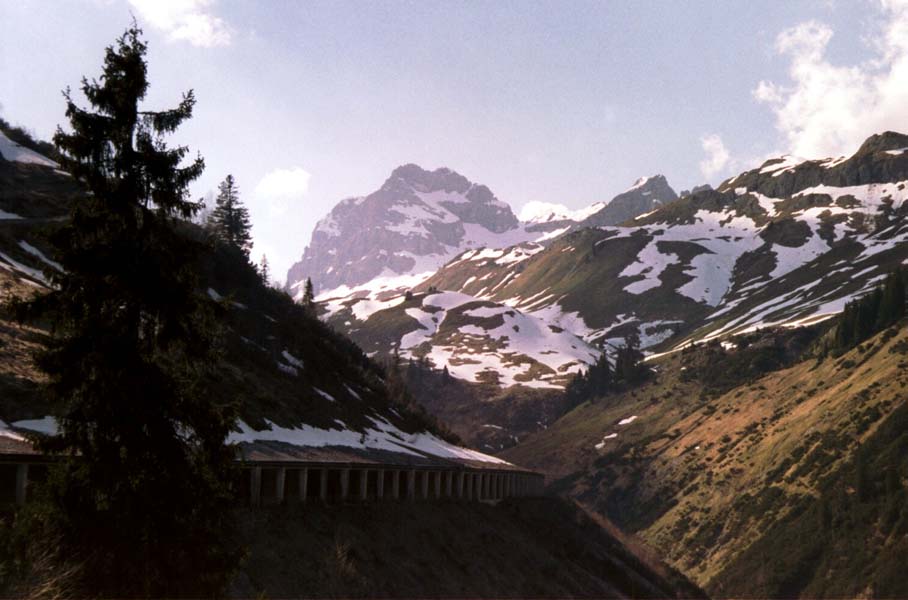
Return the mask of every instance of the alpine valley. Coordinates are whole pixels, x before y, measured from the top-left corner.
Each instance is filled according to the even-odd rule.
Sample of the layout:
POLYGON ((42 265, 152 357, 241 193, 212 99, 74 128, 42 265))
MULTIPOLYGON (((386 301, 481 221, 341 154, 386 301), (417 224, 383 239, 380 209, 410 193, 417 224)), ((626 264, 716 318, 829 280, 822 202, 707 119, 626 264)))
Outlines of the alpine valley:
POLYGON ((429 173, 410 166, 397 171, 379 193, 342 203, 320 226, 300 265, 332 260, 335 271, 355 257, 334 258, 355 234, 342 218, 384 202, 370 235, 395 240, 367 275, 328 279, 314 271, 322 318, 404 372, 417 399, 470 443, 546 473, 550 492, 567 497, 642 539, 671 565, 719 597, 903 597, 908 591, 901 571, 908 532, 905 395, 908 391, 904 264, 908 263, 908 136, 888 131, 868 138, 851 156, 811 160, 782 156, 711 187, 675 195, 662 177, 646 178, 610 202, 571 214, 549 212, 522 223, 485 191, 475 209, 468 190, 481 189, 446 170, 429 173), (638 345, 648 354, 633 379, 619 381, 621 349, 638 345), (576 373, 601 374, 604 368, 614 383, 578 393, 576 373), (432 235, 435 222, 465 233, 442 243, 432 235), (485 205, 495 206, 499 221, 479 219, 485 205), (611 205, 621 222, 609 222, 604 215, 611 205))
MULTIPOLYGON (((339 504, 314 502, 236 511, 236 544, 249 552, 225 593, 230 597, 276 596, 411 597, 449 596, 500 597, 506 593, 529 597, 703 597, 702 591, 604 519, 558 498, 529 498, 492 507, 478 502, 339 504), (523 550, 512 552, 515 541, 523 550)), ((267 286, 241 253, 220 245, 200 257, 201 298, 212 303, 221 336, 221 351, 214 373, 203 382, 210 396, 237 407, 237 421, 228 439, 244 457, 270 463, 305 453, 310 463, 367 464, 382 460, 396 465, 451 464, 514 468, 509 462, 468 448, 407 395, 395 390, 393 378, 345 337, 331 329, 281 291, 267 286)), ((54 288, 54 277, 62 271, 47 233, 64 221, 75 203, 86 201, 86 191, 51 158, 53 147, 0 120, 0 283, 4 296, 0 319, 0 455, 34 454, 29 441, 56 431, 55 407, 41 391, 47 381, 35 358, 50 342, 49 330, 44 322, 22 324, 9 308, 10 300, 42 296, 54 288)), ((0 595, 16 595, 23 589, 7 549, 15 507, 16 468, 0 462, 0 595)), ((196 240, 204 237, 203 227, 183 222, 184 234, 196 240)), ((264 501, 274 504, 275 478, 262 485, 264 501)))
POLYGON ((410 164, 397 169, 376 193, 342 201, 317 227, 302 259, 288 272, 288 284, 299 299, 306 276, 315 284, 323 320, 353 338, 369 355, 415 361, 420 369, 411 368, 421 402, 467 440, 493 450, 512 445, 524 434, 544 428, 565 409, 560 392, 572 376, 623 344, 635 344, 648 353, 666 352, 696 342, 733 336, 773 326, 790 327, 821 322, 840 312, 846 302, 866 292, 908 256, 904 201, 908 194, 908 136, 889 132, 871 137, 852 156, 809 161, 784 155, 725 181, 715 190, 706 185, 678 197, 662 176, 646 177, 613 199, 567 215, 543 210, 523 223, 487 189, 445 168, 430 172, 410 164), (439 379, 434 371, 445 370, 456 383, 447 386, 425 382, 439 379))

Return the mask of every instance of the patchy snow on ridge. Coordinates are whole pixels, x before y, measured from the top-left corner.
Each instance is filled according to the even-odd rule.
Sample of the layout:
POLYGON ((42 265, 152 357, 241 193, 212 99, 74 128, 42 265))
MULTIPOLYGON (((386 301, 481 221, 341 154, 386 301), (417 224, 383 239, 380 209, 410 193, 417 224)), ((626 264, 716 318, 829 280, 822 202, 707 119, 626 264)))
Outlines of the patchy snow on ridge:
POLYGON ((600 211, 607 203, 597 202, 583 208, 573 210, 562 204, 535 201, 531 201, 523 205, 518 215, 519 220, 527 224, 536 224, 567 220, 579 222, 600 211))
POLYGON ((5 437, 19 441, 24 441, 25 437, 18 433, 12 430, 9 425, 2 420, 0 420, 0 437, 5 437))
POLYGON ((675 254, 658 252, 658 242, 685 242, 700 248, 701 252, 692 258, 683 270, 691 279, 676 289, 677 293, 711 306, 717 306, 730 288, 734 266, 741 255, 762 245, 763 241, 758 236, 759 230, 752 219, 738 215, 729 209, 719 212, 700 209, 694 214, 694 222, 671 225, 653 224, 634 227, 601 228, 618 234, 608 239, 628 237, 635 232, 642 230, 650 234, 651 240, 636 261, 630 265, 621 273, 622 277, 645 275, 643 279, 623 288, 630 293, 639 294, 661 285, 659 277, 667 266, 680 262, 675 254))
POLYGON ((0 154, 4 160, 29 164, 33 164, 55 168, 60 167, 57 163, 42 155, 18 144, 10 139, 0 130, 0 154))
POLYGON ((0 268, 17 272, 26 275, 48 287, 52 286, 45 276, 43 272, 39 270, 20 263, 3 252, 0 252, 0 268))
POLYGON ((473 296, 457 292, 442 292, 425 296, 421 307, 405 309, 406 314, 417 322, 417 328, 400 338, 401 356, 418 356, 424 353, 437 367, 446 366, 453 376, 470 381, 479 381, 492 377, 502 386, 521 384, 533 387, 560 388, 564 383, 553 381, 575 372, 598 359, 599 352, 571 332, 557 330, 533 315, 524 313, 507 305, 461 307, 482 302, 473 296), (458 311, 457 323, 468 320, 455 328, 443 326, 451 311, 458 311))
POLYGON ((237 423, 239 430, 231 433, 228 437, 228 443, 234 443, 264 441, 278 441, 305 447, 341 446, 365 450, 382 450, 420 456, 429 455, 444 458, 476 461, 504 465, 511 465, 506 461, 472 450, 453 445, 429 433, 408 434, 381 418, 370 418, 374 426, 362 432, 346 429, 323 429, 304 424, 291 428, 282 427, 266 419, 269 429, 255 430, 243 421, 237 423))
POLYGON ((63 267, 59 263, 48 258, 38 249, 26 242, 20 240, 19 245, 22 249, 58 271, 63 272, 63 267))
MULTIPOLYGON (((505 465, 511 465, 506 461, 472 450, 451 444, 427 432, 410 434, 402 431, 382 418, 369 417, 374 426, 362 432, 346 429, 322 429, 304 424, 291 428, 284 428, 266 419, 269 429, 255 430, 243 421, 237 421, 237 429, 229 434, 227 443, 266 441, 279 441, 305 447, 340 446, 363 449, 385 450, 418 456, 427 455, 445 458, 477 461, 505 465)), ((11 426, 50 435, 56 435, 59 429, 56 418, 49 416, 39 419, 15 421, 11 426)), ((24 439, 11 429, 0 419, 0 436, 24 439)), ((318 393, 331 400, 331 396, 315 388, 318 393)))
POLYGON ((24 429, 48 435, 56 435, 59 431, 59 426, 56 418, 51 416, 46 416, 40 419, 34 419, 15 421, 11 425, 20 429, 24 429))
POLYGON ((624 287, 625 291, 634 294, 640 294, 650 289, 658 287, 662 284, 659 277, 668 265, 678 263, 678 256, 672 253, 663 254, 658 251, 657 246, 658 241, 651 241, 637 256, 637 261, 629 265, 618 276, 624 278, 643 276, 643 278, 624 287))
POLYGON ((807 161, 807 159, 790 155, 784 155, 777 159, 773 159, 776 161, 771 164, 767 165, 760 169, 759 173, 764 174, 773 173, 773 177, 776 177, 785 172, 791 171, 799 165, 807 161))

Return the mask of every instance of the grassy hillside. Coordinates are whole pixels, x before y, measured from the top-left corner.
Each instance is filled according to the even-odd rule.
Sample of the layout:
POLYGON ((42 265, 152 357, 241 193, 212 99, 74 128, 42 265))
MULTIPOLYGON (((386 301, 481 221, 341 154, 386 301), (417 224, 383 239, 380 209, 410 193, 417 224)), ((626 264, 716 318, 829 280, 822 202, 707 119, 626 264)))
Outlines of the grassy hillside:
POLYGON ((723 596, 782 597, 808 591, 853 595, 863 593, 871 581, 881 589, 894 590, 889 572, 899 559, 904 536, 892 525, 901 519, 900 509, 891 508, 904 489, 905 467, 900 461, 901 436, 908 371, 908 330, 892 327, 837 358, 818 359, 802 353, 811 341, 793 332, 766 332, 746 348, 727 349, 715 344, 672 354, 652 362, 654 378, 640 388, 579 406, 549 428, 502 454, 507 458, 547 471, 552 489, 574 498, 647 541, 665 558, 711 592, 723 596), (855 453, 862 457, 866 492, 859 495, 855 482, 855 453), (819 543, 811 531, 818 532, 837 543, 819 543), (818 511, 830 516, 820 528, 815 517, 818 511), (889 482, 889 495, 878 492, 884 480, 889 482), (876 551, 857 551, 867 540, 876 551))
POLYGON ((625 543, 604 528, 601 523, 569 503, 554 498, 502 503, 496 506, 464 503, 287 508, 279 510, 243 514, 243 533, 251 553, 230 594, 235 597, 370 597, 556 598, 575 597, 605 598, 620 597, 647 598, 702 597, 702 593, 677 573, 650 558, 642 558, 626 549, 625 543))
MULTIPOLYGON (((367 417, 378 415, 406 431, 437 430, 434 420, 416 407, 393 406, 383 382, 384 372, 350 341, 310 315, 283 292, 267 287, 239 252, 211 244, 211 250, 200 258, 201 292, 217 300, 221 330, 222 364, 217 376, 208 382, 209 389, 219 400, 238 404, 241 419, 255 428, 266 428, 266 419, 285 428, 304 423, 318 427, 336 427, 336 419, 355 431, 374 425, 367 417)), ((54 413, 38 392, 42 376, 34 366, 34 353, 40 349, 46 335, 43 323, 20 324, 14 321, 9 302, 15 298, 23 299, 48 288, 46 269, 53 269, 53 249, 47 241, 47 233, 68 214, 68 207, 84 193, 70 176, 43 166, 0 160, 0 209, 13 216, 0 218, 0 392, 0 419, 7 422, 40 418, 54 413)), ((206 235, 197 225, 185 224, 185 235, 200 238, 206 235)))

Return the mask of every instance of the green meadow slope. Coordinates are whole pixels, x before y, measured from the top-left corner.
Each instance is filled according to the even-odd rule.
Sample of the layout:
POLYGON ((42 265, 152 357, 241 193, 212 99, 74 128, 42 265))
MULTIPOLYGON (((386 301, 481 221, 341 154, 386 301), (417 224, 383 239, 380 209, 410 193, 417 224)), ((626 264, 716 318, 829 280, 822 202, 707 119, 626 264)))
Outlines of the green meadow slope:
POLYGON ((503 453, 503 457, 546 471, 552 489, 570 497, 639 536, 671 563, 711 593, 720 596, 778 597, 867 594, 901 596, 908 594, 908 580, 893 575, 902 567, 908 529, 908 508, 905 504, 908 409, 905 402, 908 379, 908 333, 903 325, 888 329, 839 357, 813 358, 808 350, 822 330, 782 330, 754 334, 747 348, 725 349, 716 342, 652 360, 653 378, 641 387, 579 406, 548 428, 503 453))

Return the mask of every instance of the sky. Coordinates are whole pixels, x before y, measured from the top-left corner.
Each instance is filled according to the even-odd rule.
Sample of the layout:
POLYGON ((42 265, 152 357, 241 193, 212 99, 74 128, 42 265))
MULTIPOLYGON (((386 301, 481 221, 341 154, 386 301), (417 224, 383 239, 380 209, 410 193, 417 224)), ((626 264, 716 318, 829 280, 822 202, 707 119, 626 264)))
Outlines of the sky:
POLYGON ((190 87, 198 98, 194 115, 172 139, 202 154, 208 168, 192 189, 194 197, 207 197, 227 174, 233 174, 253 218, 254 260, 266 254, 278 281, 300 257, 317 222, 341 199, 376 191, 396 166, 411 162, 430 169, 446 166, 487 187, 518 212, 530 202, 560 204, 574 210, 615 196, 641 176, 663 173, 676 191, 720 180, 785 152, 809 158, 851 154, 868 135, 888 129, 908 131, 908 0, 693 1, 448 1, 57 0, 0 0, 0 115, 47 140, 65 119, 61 89, 100 74, 104 49, 136 19, 147 37, 150 86, 147 109, 171 108, 190 87))

